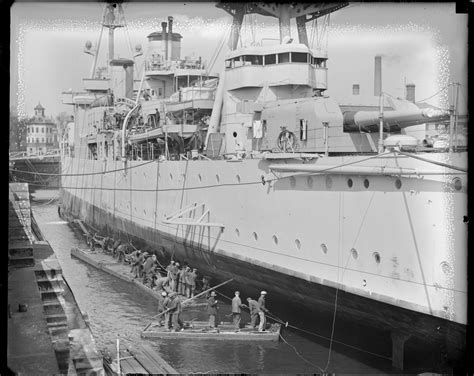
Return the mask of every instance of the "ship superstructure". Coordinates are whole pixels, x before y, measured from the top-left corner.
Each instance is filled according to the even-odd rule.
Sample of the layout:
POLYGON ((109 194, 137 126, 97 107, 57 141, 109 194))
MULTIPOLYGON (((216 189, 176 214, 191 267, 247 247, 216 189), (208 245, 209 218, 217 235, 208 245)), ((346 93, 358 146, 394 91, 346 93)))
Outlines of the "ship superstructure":
MULTIPOLYGON (((85 102, 82 95, 72 96, 76 111, 74 154, 64 153, 61 198, 61 210, 90 223, 96 228, 130 237, 164 255, 186 260, 217 279, 234 278, 239 285, 257 289, 264 288, 297 304, 319 312, 334 312, 337 297, 337 315, 392 332, 395 367, 403 363, 403 343, 412 336, 435 342, 447 342, 451 358, 462 354, 467 312, 467 208, 467 152, 427 148, 400 131, 415 124, 448 122, 454 114, 442 110, 421 108, 406 100, 390 99, 363 110, 341 105, 327 95, 327 54, 308 46, 304 24, 334 11, 348 4, 218 4, 233 16, 229 53, 218 80, 207 125, 196 129, 196 117, 187 135, 183 117, 174 124, 168 120, 153 129, 138 132, 133 129, 150 100, 142 100, 143 86, 131 97, 115 95, 113 108, 106 99, 85 102), (253 12, 279 19, 280 38, 277 44, 237 48, 243 17, 253 12), (199 130, 202 143, 185 149, 182 140, 199 130), (110 127, 105 119, 120 112, 118 105, 123 105, 122 121, 110 127), (290 39, 290 21, 296 18, 298 43, 290 39), (150 141, 160 147, 149 147, 150 141)), ((168 62, 180 38, 171 32, 171 39, 157 47, 164 57, 156 60, 159 66, 145 72, 154 96, 163 99, 161 113, 185 111, 172 95, 181 83, 204 76, 202 70, 184 79, 178 68, 170 75, 168 62)), ((164 41, 165 27, 160 34, 150 37, 164 41)), ((125 63, 118 69, 126 76, 125 63)))

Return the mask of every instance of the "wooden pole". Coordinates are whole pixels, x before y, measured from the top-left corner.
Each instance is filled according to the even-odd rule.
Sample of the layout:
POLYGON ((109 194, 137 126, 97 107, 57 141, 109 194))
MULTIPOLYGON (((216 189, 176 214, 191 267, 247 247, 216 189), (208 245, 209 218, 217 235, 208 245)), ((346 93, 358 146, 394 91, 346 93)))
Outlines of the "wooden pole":
MULTIPOLYGON (((216 286, 210 288, 202 292, 191 298, 189 298, 182 302, 181 304, 184 304, 208 292, 224 285, 232 281, 234 279, 232 278, 216 286)), ((169 309, 168 309, 164 311, 152 317, 152 318, 156 318, 160 316, 169 311, 171 310, 169 309)), ((146 331, 152 323, 151 321, 143 330, 144 331, 146 331)))
POLYGON ((119 339, 118 337, 116 341, 117 353, 117 372, 118 376, 121 376, 120 363, 120 355, 119 351, 120 351, 119 339))

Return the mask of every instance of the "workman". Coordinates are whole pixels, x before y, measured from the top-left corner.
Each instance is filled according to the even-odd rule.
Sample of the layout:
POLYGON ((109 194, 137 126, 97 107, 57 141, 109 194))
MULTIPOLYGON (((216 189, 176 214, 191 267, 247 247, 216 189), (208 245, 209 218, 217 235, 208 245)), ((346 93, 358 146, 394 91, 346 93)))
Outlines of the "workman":
POLYGON ((123 262, 121 261, 125 260, 125 255, 128 254, 129 246, 128 244, 122 244, 118 246, 116 251, 117 255, 117 261, 119 262, 123 262))
POLYGON ((197 270, 196 268, 192 268, 194 269, 186 274, 186 296, 189 298, 195 297, 194 296, 196 286, 197 270))
POLYGON ((215 291, 212 291, 209 298, 208 297, 207 306, 207 311, 209 315, 209 327, 212 328, 217 328, 218 324, 217 316, 218 310, 218 301, 215 299, 216 293, 215 291))
POLYGON ((258 302, 260 310, 258 314, 259 314, 260 320, 258 331, 260 332, 265 331, 266 326, 266 322, 265 313, 268 313, 268 309, 266 309, 265 304, 265 300, 267 293, 266 291, 261 291, 261 294, 258 300, 258 302))
POLYGON ((134 278, 137 278, 141 276, 141 267, 145 259, 148 255, 148 252, 142 252, 138 257, 136 262, 137 266, 135 270, 135 273, 134 278))
POLYGON ((240 331, 241 311, 241 307, 245 307, 242 304, 240 297, 240 293, 239 291, 235 291, 234 295, 235 295, 233 299, 232 300, 232 311, 233 321, 236 333, 240 331))
POLYGON ((259 315, 259 313, 261 310, 259 304, 256 300, 254 300, 249 297, 248 296, 247 300, 251 318, 251 324, 252 329, 255 329, 256 327, 256 322, 259 315))
POLYGON ((171 278, 171 270, 174 265, 174 260, 171 260, 169 265, 166 268, 168 278, 172 279, 171 278))
MULTIPOLYGON (((169 311, 171 299, 170 298, 170 294, 167 294, 163 301, 164 315, 164 325, 165 327, 168 331, 171 330, 171 311, 169 311)), ((163 292, 162 295, 163 297, 163 292)))
POLYGON ((178 270, 178 293, 182 295, 185 295, 185 275, 187 274, 186 271, 185 267, 183 266, 182 268, 178 270))
POLYGON ((156 256, 154 253, 151 257, 147 258, 143 265, 143 284, 144 284, 149 280, 150 280, 154 271, 156 264, 156 256))
POLYGON ((112 248, 113 257, 115 258, 116 256, 117 248, 121 245, 121 241, 120 240, 116 240, 113 245, 112 248))
POLYGON ((174 265, 172 265, 169 272, 170 276, 170 286, 172 290, 172 291, 177 292, 178 284, 178 280, 179 266, 180 266, 178 262, 175 262, 174 265))
POLYGON ((163 291, 167 292, 172 290, 169 289, 169 278, 167 277, 158 277, 155 282, 155 287, 153 288, 157 291, 163 291))
MULTIPOLYGON (((202 280, 202 288, 201 292, 203 292, 209 289, 210 287, 210 278, 206 276, 204 276, 202 280)), ((209 293, 207 293, 206 296, 206 298, 209 298, 209 293)))
POLYGON ((160 295, 159 293, 158 300, 158 314, 160 318, 159 325, 160 323, 160 326, 164 325, 165 321, 163 315, 163 313, 165 310, 164 304, 165 300, 166 299, 168 294, 164 291, 162 291, 160 295))
POLYGON ((178 294, 175 292, 176 293, 170 295, 170 302, 168 307, 169 307, 171 313, 173 330, 175 332, 184 330, 184 325, 181 319, 180 320, 180 316, 182 309, 181 302, 178 294))
POLYGON ((130 273, 134 274, 135 273, 138 266, 137 262, 138 258, 141 253, 141 251, 137 249, 133 252, 132 252, 130 256, 130 260, 131 268, 130 273))

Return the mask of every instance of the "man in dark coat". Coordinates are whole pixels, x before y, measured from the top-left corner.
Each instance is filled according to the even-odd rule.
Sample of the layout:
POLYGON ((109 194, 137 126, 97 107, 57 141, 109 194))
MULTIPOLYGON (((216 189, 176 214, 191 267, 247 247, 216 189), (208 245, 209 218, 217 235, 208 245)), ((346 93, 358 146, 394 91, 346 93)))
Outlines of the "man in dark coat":
POLYGON ((240 293, 239 291, 235 291, 235 295, 233 299, 232 300, 232 311, 233 321, 235 328, 236 332, 240 331, 241 311, 241 307, 243 307, 240 297, 240 293))
POLYGON ((182 320, 180 319, 180 315, 182 311, 182 308, 180 299, 177 293, 175 292, 174 294, 170 294, 170 302, 168 306, 170 310, 171 315, 172 319, 173 331, 176 332, 182 330, 183 330, 183 325, 184 327, 182 320))
POLYGON ((165 306, 164 304, 167 297, 167 293, 164 291, 163 291, 159 294, 158 299, 158 314, 161 315, 160 318, 160 326, 164 325, 165 323, 164 315, 163 313, 165 310, 165 306))
POLYGON ((195 288, 196 288, 197 269, 193 267, 193 270, 188 272, 186 276, 186 296, 189 298, 194 297, 195 288))
POLYGON ((216 293, 215 291, 212 291, 209 298, 208 297, 207 306, 207 312, 209 315, 209 327, 212 328, 217 328, 218 324, 217 316, 218 310, 218 301, 215 299, 216 293))
POLYGON ((146 259, 143 265, 143 283, 144 285, 147 281, 151 280, 152 274, 154 273, 154 269, 156 265, 156 255, 153 254, 152 256, 146 259))
POLYGON ((256 327, 256 322, 259 315, 259 313, 261 310, 259 304, 256 300, 254 300, 249 297, 247 298, 248 306, 250 311, 251 321, 251 325, 252 329, 255 329, 256 327))

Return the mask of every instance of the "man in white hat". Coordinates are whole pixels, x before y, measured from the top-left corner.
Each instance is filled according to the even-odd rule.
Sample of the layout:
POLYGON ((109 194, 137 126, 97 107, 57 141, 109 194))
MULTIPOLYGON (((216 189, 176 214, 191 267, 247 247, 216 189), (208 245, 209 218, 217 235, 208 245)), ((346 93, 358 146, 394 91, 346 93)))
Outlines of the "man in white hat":
POLYGON ((261 291, 261 294, 258 300, 260 311, 258 312, 260 320, 258 331, 260 332, 264 331, 266 326, 266 322, 265 313, 269 313, 265 306, 265 300, 267 293, 266 291, 261 291))

